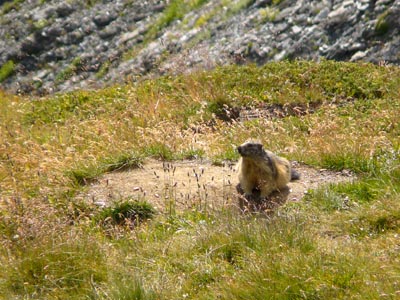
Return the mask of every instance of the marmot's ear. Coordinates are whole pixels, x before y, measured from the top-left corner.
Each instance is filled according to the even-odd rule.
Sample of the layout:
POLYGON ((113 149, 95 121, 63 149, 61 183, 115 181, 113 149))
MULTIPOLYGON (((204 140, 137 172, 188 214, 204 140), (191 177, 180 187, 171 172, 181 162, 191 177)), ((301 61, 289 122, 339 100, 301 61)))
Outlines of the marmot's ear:
POLYGON ((258 150, 262 150, 263 149, 263 145, 261 144, 257 144, 257 148, 258 150))

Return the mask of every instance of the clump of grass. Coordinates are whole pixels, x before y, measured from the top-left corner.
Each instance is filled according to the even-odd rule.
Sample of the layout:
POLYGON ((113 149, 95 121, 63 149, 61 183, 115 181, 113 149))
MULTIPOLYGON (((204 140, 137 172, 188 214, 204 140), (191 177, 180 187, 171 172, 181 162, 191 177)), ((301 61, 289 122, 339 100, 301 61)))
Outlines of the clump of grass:
POLYGON ((143 157, 135 153, 124 153, 114 158, 107 158, 103 164, 104 166, 102 171, 104 172, 123 171, 123 170, 139 168, 142 166, 143 162, 143 157))
POLYGON ((13 61, 11 60, 9 60, 2 65, 0 69, 0 83, 7 79, 9 77, 14 73, 15 65, 13 61))
POLYGON ((32 23, 32 31, 39 31, 43 29, 49 25, 49 20, 45 19, 40 19, 40 20, 33 22, 32 23))
POLYGON ((375 31, 378 35, 382 36, 386 34, 389 30, 390 28, 388 23, 386 20, 387 17, 389 13, 390 12, 386 11, 379 16, 377 22, 375 26, 375 31))
POLYGON ((99 79, 103 78, 108 72, 110 67, 111 63, 110 61, 105 61, 101 66, 96 74, 96 78, 99 79))
POLYGON ((121 171, 129 169, 133 169, 141 167, 143 162, 143 157, 135 153, 127 152, 114 157, 105 158, 98 164, 89 165, 83 166, 67 171, 66 173, 76 184, 83 185, 92 182, 99 176, 105 173, 116 171, 121 171))
MULTIPOLYGON (((127 300, 131 299, 140 300, 152 300, 159 299, 157 293, 156 293, 150 289, 146 289, 143 285, 142 281, 138 279, 132 279, 131 274, 125 278, 115 280, 115 285, 110 293, 109 297, 105 297, 104 299, 114 299, 127 300)), ((117 276, 120 277, 122 276, 117 276)))
POLYGON ((168 146, 163 143, 157 142, 156 142, 152 144, 143 149, 143 154, 144 152, 146 156, 149 156, 157 159, 166 160, 172 160, 174 157, 174 152, 168 146))
POLYGON ((215 16, 218 12, 217 10, 213 10, 213 11, 207 13, 200 16, 196 21, 194 25, 196 27, 202 27, 207 24, 207 22, 215 16))
POLYGON ((25 0, 12 0, 14 1, 5 2, 2 6, 1 14, 0 15, 3 15, 8 13, 13 10, 19 11, 18 10, 20 9, 21 5, 24 1, 25 0))
POLYGON ((162 30, 176 20, 182 19, 185 15, 187 13, 194 9, 198 8, 206 2, 206 0, 195 0, 187 2, 182 0, 172 0, 164 10, 159 18, 155 22, 153 26, 149 29, 145 36, 145 41, 150 41, 154 39, 162 30))
POLYGON ((93 7, 96 3, 100 2, 97 0, 85 0, 84 2, 87 7, 93 7))
POLYGON ((260 18, 262 23, 267 22, 273 22, 277 16, 279 12, 279 10, 274 7, 267 7, 263 9, 260 9, 259 14, 260 12, 260 18))
POLYGON ((205 151, 201 149, 189 149, 189 150, 178 153, 175 155, 175 159, 187 159, 189 160, 200 159, 205 157, 205 151))
POLYGON ((137 224, 143 221, 150 219, 155 214, 155 210, 149 203, 145 202, 133 201, 129 199, 114 203, 111 207, 104 208, 95 218, 97 222, 104 224, 111 223, 112 225, 116 225, 137 224))
POLYGON ((94 167, 87 167, 83 168, 79 168, 72 170, 67 171, 66 174, 69 177, 77 184, 80 185, 85 185, 95 181, 98 176, 102 174, 102 171, 94 167))
POLYGON ((79 57, 75 57, 77 58, 74 58, 70 65, 66 67, 66 68, 56 75, 55 81, 59 83, 63 82, 69 79, 80 71, 83 65, 83 62, 81 58, 79 57))
POLYGON ((377 162, 375 158, 366 158, 356 153, 324 153, 321 158, 321 162, 323 166, 325 166, 330 169, 335 170, 351 170, 357 173, 373 173, 378 169, 377 162))
POLYGON ((227 149, 222 153, 215 155, 213 159, 213 164, 216 165, 223 165, 224 163, 224 161, 229 161, 234 162, 238 160, 239 156, 239 155, 235 148, 233 147, 231 147, 227 149))

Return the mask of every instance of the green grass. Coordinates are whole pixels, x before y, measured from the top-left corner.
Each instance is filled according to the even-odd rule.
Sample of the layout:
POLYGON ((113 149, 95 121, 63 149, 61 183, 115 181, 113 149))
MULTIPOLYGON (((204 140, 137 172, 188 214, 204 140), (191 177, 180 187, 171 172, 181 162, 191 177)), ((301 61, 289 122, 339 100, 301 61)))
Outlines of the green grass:
POLYGON ((97 164, 79 166, 71 170, 67 170, 66 174, 75 182, 80 185, 84 185, 93 181, 102 174, 110 172, 118 171, 122 171, 141 167, 144 158, 140 156, 135 153, 123 153, 117 156, 106 158, 101 161, 97 164))
POLYGON ((181 19, 189 12, 199 7, 208 1, 206 0, 194 0, 188 1, 178 0, 174 0, 169 2, 169 3, 161 14, 155 22, 147 32, 145 36, 145 41, 150 41, 154 39, 162 30, 173 22, 181 19))
POLYGON ((137 224, 142 221, 148 220, 153 216, 155 212, 152 206, 148 203, 135 201, 126 200, 115 203, 113 206, 101 210, 96 218, 95 217, 96 221, 102 223, 102 224, 109 223, 116 225, 131 224, 137 224))
POLYGON ((263 9, 258 10, 260 11, 259 12, 261 20, 262 23, 269 22, 273 22, 277 16, 279 12, 279 11, 277 8, 273 7, 267 7, 263 9))
POLYGON ((382 36, 386 34, 390 29, 390 27, 386 19, 389 14, 389 11, 385 11, 379 16, 377 22, 375 26, 375 33, 376 31, 377 35, 382 36))
MULTIPOLYGON (((18 251, 13 255, 12 260, 2 263, 2 269, 8 273, 1 272, 0 279, 2 288, 0 294, 5 299, 17 299, 22 295, 30 299, 57 298, 80 299, 87 296, 94 296, 95 292, 93 286, 106 280, 106 269, 104 263, 104 258, 95 241, 88 240, 83 236, 75 236, 75 240, 60 236, 59 237, 49 236, 45 239, 45 243, 37 244, 27 242, 23 252, 18 251)), ((63 233, 68 236, 67 232, 63 233)))
POLYGON ((61 83, 69 79, 76 74, 78 74, 83 65, 80 57, 77 57, 73 59, 70 65, 65 68, 59 73, 56 76, 55 81, 59 83, 61 83))
POLYGON ((103 78, 108 72, 110 68, 111 62, 109 61, 105 61, 105 63, 104 61, 96 74, 96 78, 99 79, 103 78))
POLYGON ((49 26, 50 22, 50 20, 44 19, 40 19, 40 20, 32 22, 32 31, 39 31, 43 29, 48 26, 49 26))
POLYGON ((131 299, 138 300, 153 300, 157 299, 157 294, 150 290, 143 288, 142 284, 139 279, 133 280, 130 278, 124 278, 121 280, 115 280, 115 286, 109 296, 103 298, 106 299, 110 299, 131 300, 131 299))
POLYGON ((11 11, 14 10, 18 11, 19 10, 21 6, 24 1, 25 0, 14 0, 4 3, 1 7, 1 11, 0 15, 2 15, 6 14, 11 11))
POLYGON ((399 113, 400 69, 395 67, 366 64, 325 61, 318 62, 294 61, 267 64, 263 66, 230 66, 174 77, 165 77, 93 91, 78 91, 35 99, 9 95, 0 91, 0 261, 0 299, 379 299, 395 299, 400 292, 398 237, 400 233, 399 113), (202 211, 195 208, 182 211, 174 209, 154 215, 150 199, 121 199, 105 208, 97 207, 85 195, 89 183, 98 179, 103 173, 140 168, 148 157, 162 161, 200 158, 216 163, 239 159, 234 147, 250 138, 258 139, 270 150, 319 169, 350 172, 354 176, 351 182, 321 185, 300 201, 287 203, 268 214, 244 214, 232 207, 202 211), (311 109, 308 113, 242 121, 227 114, 244 109, 261 109, 267 107, 311 109))
POLYGON ((13 74, 15 67, 15 65, 13 61, 9 60, 0 67, 0 82, 2 82, 13 74))

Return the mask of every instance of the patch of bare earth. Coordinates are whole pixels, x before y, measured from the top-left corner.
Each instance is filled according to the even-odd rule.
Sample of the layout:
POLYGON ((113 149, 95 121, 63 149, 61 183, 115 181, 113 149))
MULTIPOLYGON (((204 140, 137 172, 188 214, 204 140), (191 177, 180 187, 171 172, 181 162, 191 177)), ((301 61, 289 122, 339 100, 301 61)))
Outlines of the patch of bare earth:
MULTIPOLYGON (((194 208, 199 209, 217 209, 230 206, 239 206, 243 209, 249 206, 248 201, 239 195, 236 189, 238 181, 234 165, 228 163, 222 166, 214 165, 207 161, 194 160, 190 161, 162 162, 154 160, 147 160, 141 168, 120 172, 115 172, 103 175, 96 183, 91 184, 84 198, 98 205, 105 206, 115 201, 128 198, 147 201, 160 211, 167 211, 171 209, 181 210, 194 208)), ((271 209, 288 201, 299 201, 309 189, 314 189, 320 185, 353 180, 353 176, 348 172, 335 172, 327 170, 319 170, 300 164, 294 163, 294 167, 301 175, 300 180, 289 183, 287 191, 282 191, 273 195, 268 199, 263 200, 261 206, 262 210, 271 209)), ((250 211, 254 209, 254 205, 250 202, 250 211)))

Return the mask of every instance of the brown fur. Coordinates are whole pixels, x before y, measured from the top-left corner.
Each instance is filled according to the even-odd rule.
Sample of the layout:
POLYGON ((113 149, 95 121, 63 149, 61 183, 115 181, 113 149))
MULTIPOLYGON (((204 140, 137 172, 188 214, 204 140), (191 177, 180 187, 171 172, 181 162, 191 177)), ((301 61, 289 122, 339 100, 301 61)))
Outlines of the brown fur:
POLYGON ((268 197, 272 192, 282 190, 286 188, 288 182, 299 178, 299 174, 291 168, 290 162, 286 159, 278 156, 267 150, 264 150, 262 144, 254 142, 246 142, 237 148, 241 156, 238 164, 239 180, 240 186, 245 195, 256 195, 262 197, 268 197))

